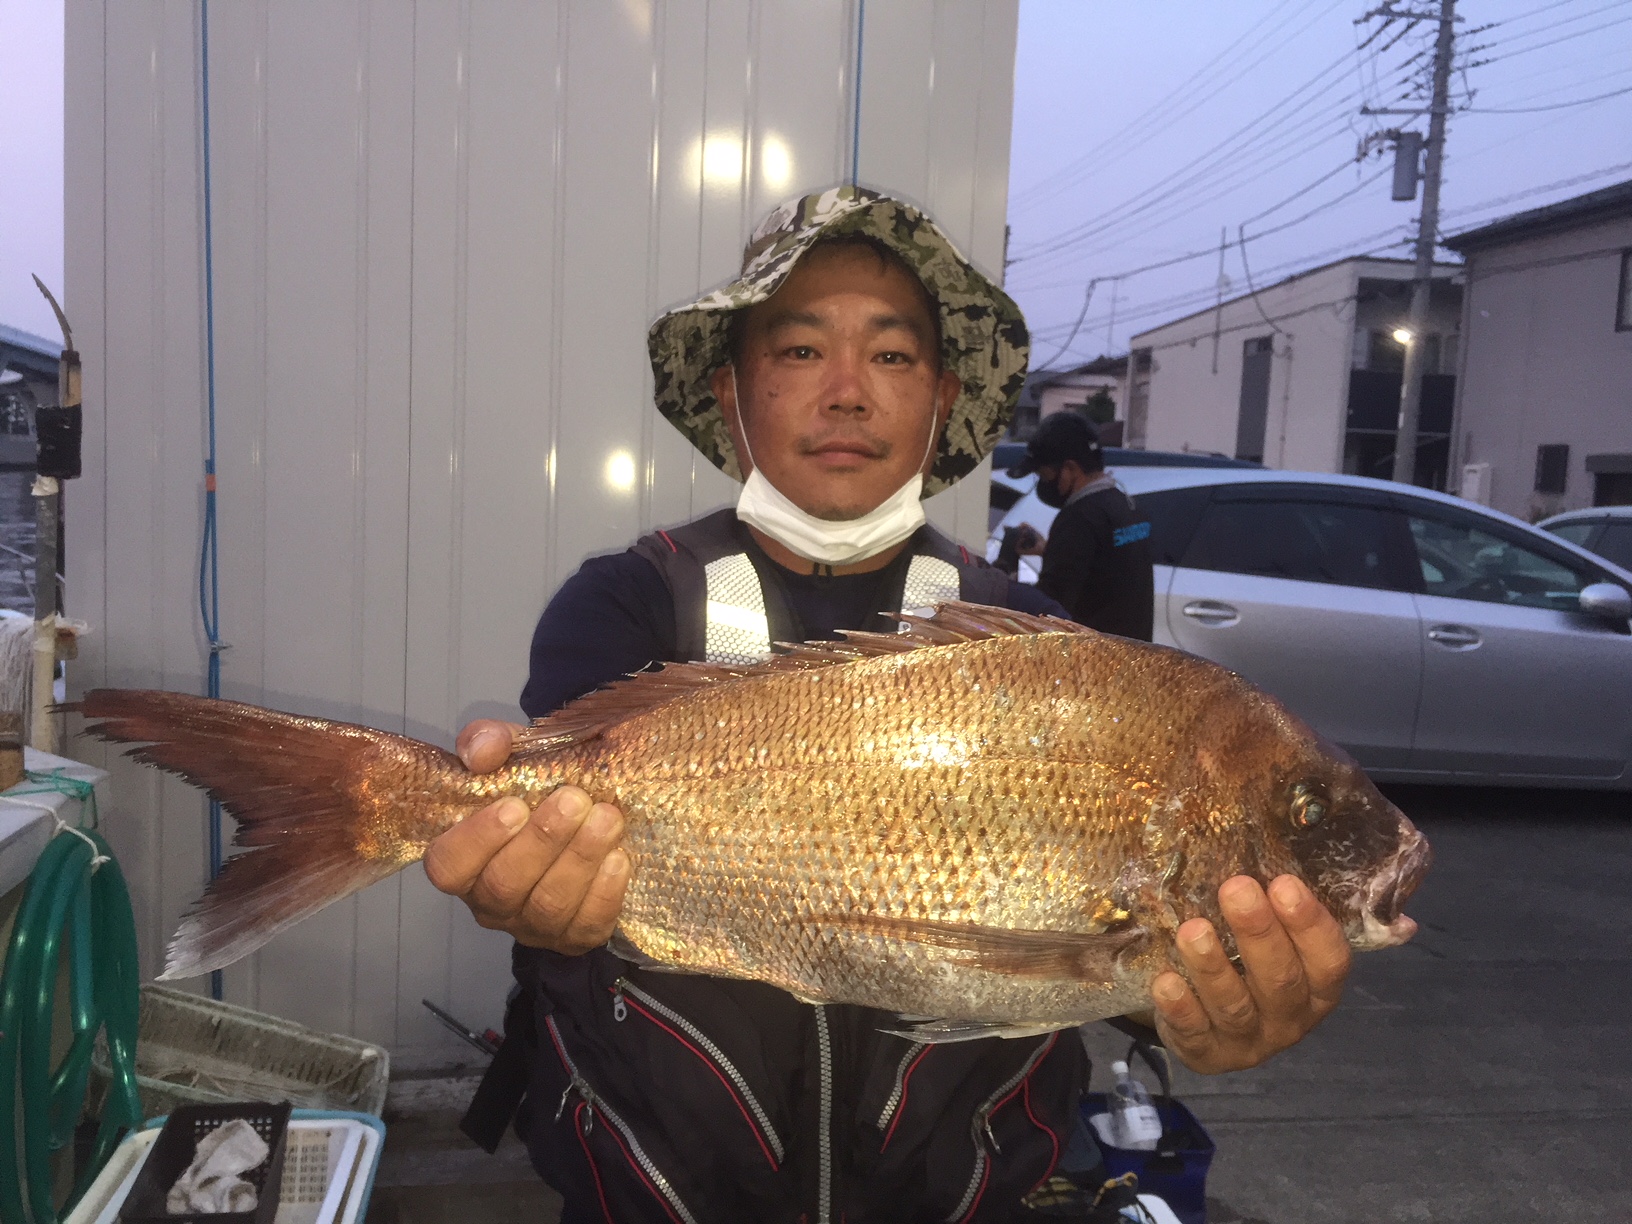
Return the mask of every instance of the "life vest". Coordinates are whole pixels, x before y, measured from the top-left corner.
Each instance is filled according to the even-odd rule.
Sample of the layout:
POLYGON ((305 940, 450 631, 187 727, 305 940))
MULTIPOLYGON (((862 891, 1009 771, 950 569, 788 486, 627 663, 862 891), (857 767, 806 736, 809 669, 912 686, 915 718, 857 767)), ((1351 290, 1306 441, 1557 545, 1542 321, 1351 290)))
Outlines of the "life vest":
MULTIPOLYGON (((771 657, 774 642, 796 640, 804 637, 775 584, 764 582, 744 527, 728 507, 680 527, 644 535, 631 549, 657 567, 670 591, 675 608, 677 654, 686 660, 748 666, 771 657)), ((889 592, 881 611, 921 611, 952 599, 993 605, 1005 603, 1008 578, 933 527, 926 526, 913 537, 910 560, 898 590, 889 592)))

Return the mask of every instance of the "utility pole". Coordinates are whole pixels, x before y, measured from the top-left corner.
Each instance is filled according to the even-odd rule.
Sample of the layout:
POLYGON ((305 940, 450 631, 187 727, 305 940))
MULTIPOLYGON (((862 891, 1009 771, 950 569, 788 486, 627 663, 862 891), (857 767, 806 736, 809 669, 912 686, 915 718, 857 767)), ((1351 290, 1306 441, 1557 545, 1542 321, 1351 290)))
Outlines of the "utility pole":
POLYGON ((1212 374, 1217 375, 1219 371, 1219 361, 1221 333, 1222 301, 1228 281, 1224 271, 1227 242, 1227 227, 1221 227, 1218 274, 1216 284, 1215 313, 1212 343, 1212 374))
POLYGON ((1437 244, 1440 185, 1449 101, 1449 86, 1454 46, 1454 0, 1440 0, 1433 77, 1432 99, 1424 169, 1424 186, 1416 248, 1415 270, 1407 329, 1411 333, 1406 348, 1392 477, 1393 481, 1413 484, 1418 447, 1418 431, 1433 269, 1437 244))

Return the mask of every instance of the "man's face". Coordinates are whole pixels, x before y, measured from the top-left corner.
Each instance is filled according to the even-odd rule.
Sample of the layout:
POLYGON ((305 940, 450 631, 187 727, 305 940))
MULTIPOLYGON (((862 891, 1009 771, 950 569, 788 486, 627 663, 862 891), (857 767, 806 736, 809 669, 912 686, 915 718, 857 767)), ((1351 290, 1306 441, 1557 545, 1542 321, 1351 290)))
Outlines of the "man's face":
POLYGON ((1051 464, 1038 467, 1035 489, 1038 499, 1046 506, 1057 509, 1063 508, 1069 494, 1061 487, 1062 465, 1051 464))
POLYGON ((926 470, 960 385, 955 375, 938 370, 934 326, 922 288, 906 273, 865 248, 841 246, 810 251, 770 299, 746 311, 734 389, 729 365, 715 372, 711 386, 724 409, 745 474, 754 463, 774 487, 810 515, 832 520, 854 519, 875 509, 917 473, 926 470))

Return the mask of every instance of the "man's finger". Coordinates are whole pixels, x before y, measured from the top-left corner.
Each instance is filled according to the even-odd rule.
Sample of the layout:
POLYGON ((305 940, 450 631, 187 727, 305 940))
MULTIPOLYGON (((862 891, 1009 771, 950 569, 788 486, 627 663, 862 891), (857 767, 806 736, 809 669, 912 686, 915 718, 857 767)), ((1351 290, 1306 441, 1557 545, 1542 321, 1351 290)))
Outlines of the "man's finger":
POLYGON ((1324 1013, 1337 1006, 1352 962, 1352 953, 1340 924, 1302 882, 1291 876, 1283 876, 1272 882, 1269 892, 1270 901, 1301 959, 1311 999, 1324 1013))
POLYGON ((456 739, 456 751, 466 768, 477 773, 491 772, 501 767, 509 757, 514 736, 522 729, 519 725, 492 719, 479 719, 467 724, 456 739))
POLYGON ((1204 919, 1193 919, 1181 925, 1177 933, 1176 945, 1197 996, 1215 1028, 1229 1035, 1245 1036, 1255 1032, 1259 1022, 1257 1005, 1243 978, 1230 961, 1211 923, 1204 919))
MULTIPOLYGON (((1248 984, 1265 1018, 1283 1019, 1303 1012, 1308 1005, 1309 989, 1299 951, 1284 928, 1276 909, 1257 882, 1245 876, 1226 881, 1219 891, 1220 907, 1236 941, 1248 984)), ((1280 877, 1282 895, 1301 900, 1297 895, 1308 891, 1295 877, 1280 877)))
POLYGON ((616 846, 622 832, 622 818, 616 807, 601 803, 591 808, 574 835, 541 878, 537 878, 510 928, 512 932, 533 941, 546 941, 552 948, 566 934, 586 899, 606 858, 616 846))
MULTIPOLYGON (((559 865, 578 835, 591 809, 591 798, 578 787, 567 786, 551 792, 512 839, 495 853, 469 890, 467 900, 480 919, 507 921, 519 915, 542 880, 559 865)), ((557 879, 564 888, 570 885, 571 868, 557 879)), ((586 884, 592 872, 582 872, 586 884)))
POLYGON ((565 941, 575 950, 586 951, 606 943, 616 928, 630 876, 630 864, 626 851, 615 847, 604 859, 573 921, 566 932, 565 941))
POLYGON ((496 853, 500 851, 528 821, 530 814, 526 804, 519 799, 511 797, 499 800, 474 814, 431 841, 424 857, 424 869, 433 886, 445 893, 461 897, 468 892, 496 853))
POLYGON ((1189 1046, 1202 1047, 1212 1037, 1212 1022, 1191 988, 1177 972, 1168 971, 1159 975, 1152 984, 1152 996, 1158 1017, 1164 1029, 1163 1038, 1171 1045, 1176 1041, 1189 1046))

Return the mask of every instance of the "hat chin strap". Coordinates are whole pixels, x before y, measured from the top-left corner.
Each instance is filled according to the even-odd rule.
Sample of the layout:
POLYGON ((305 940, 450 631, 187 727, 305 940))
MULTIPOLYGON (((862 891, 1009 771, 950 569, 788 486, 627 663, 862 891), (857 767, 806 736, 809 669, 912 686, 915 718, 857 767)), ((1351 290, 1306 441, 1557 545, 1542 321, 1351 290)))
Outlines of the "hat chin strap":
MULTIPOLYGON (((745 427, 741 431, 751 470, 735 507, 739 519, 771 537, 802 558, 821 565, 844 566, 872 558, 907 539, 924 525, 926 518, 921 499, 923 483, 922 468, 877 508, 856 518, 844 520, 821 519, 806 512, 773 486, 753 458, 745 427)), ((937 437, 933 419, 924 458, 927 463, 937 437)), ((731 368, 733 398, 741 415, 734 364, 731 368)))

